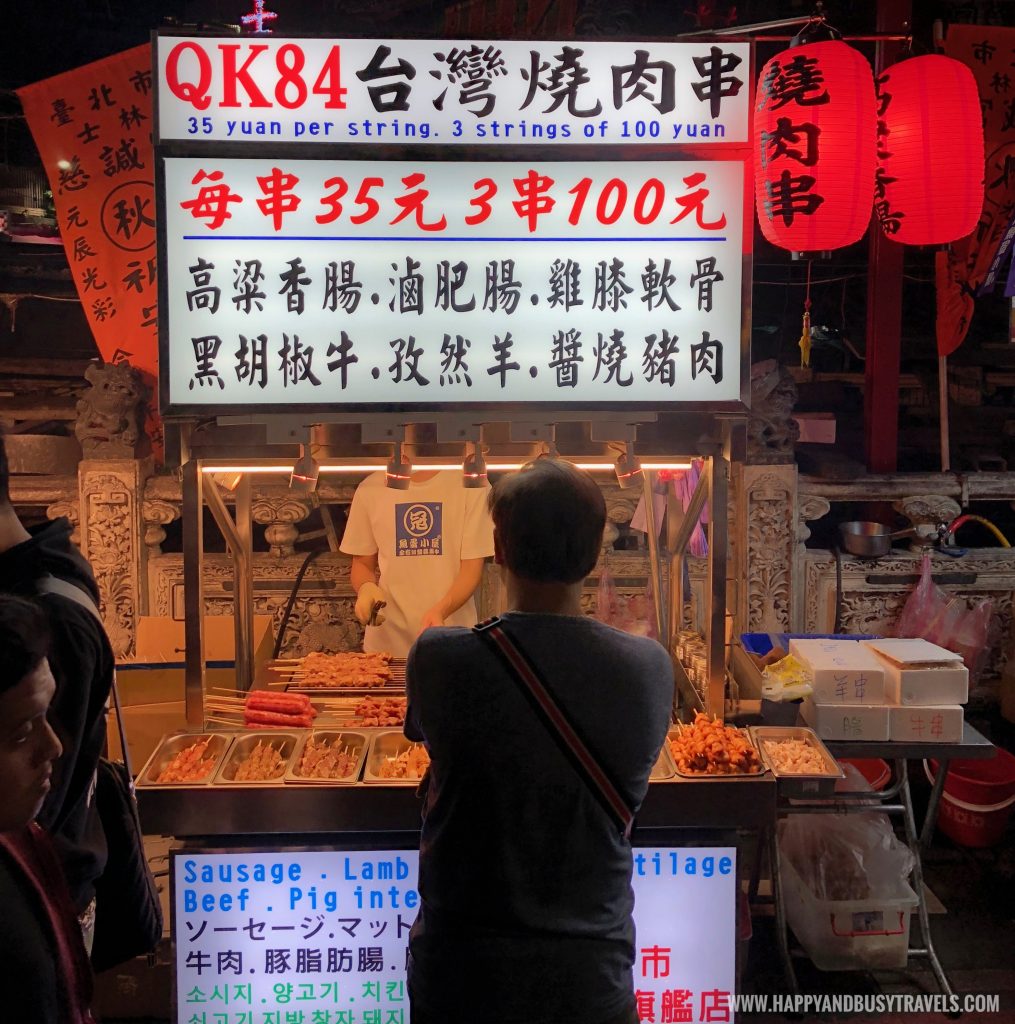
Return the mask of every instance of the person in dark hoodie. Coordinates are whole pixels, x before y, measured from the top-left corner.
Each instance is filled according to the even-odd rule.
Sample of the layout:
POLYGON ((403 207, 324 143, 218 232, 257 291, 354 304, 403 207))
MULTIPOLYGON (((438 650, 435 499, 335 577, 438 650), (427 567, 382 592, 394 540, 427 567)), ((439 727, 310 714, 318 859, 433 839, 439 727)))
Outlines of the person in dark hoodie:
POLYGON ((57 688, 48 716, 63 746, 63 755, 54 766, 51 787, 36 821, 51 835, 65 873, 75 911, 79 915, 86 944, 90 947, 94 924, 95 881, 101 876, 106 860, 106 841, 93 799, 96 768, 105 743, 105 709, 111 688, 115 663, 107 635, 93 612, 71 594, 53 592, 70 584, 98 606, 99 590, 91 568, 71 540, 72 525, 65 516, 27 530, 10 503, 9 467, 4 440, 0 433, 0 592, 32 599, 45 611, 50 633, 49 663, 57 688))
POLYGON ((3 979, 3 1021, 38 1024, 94 1024, 88 1008, 92 992, 92 978, 80 928, 63 873, 48 836, 35 820, 50 789, 62 748, 46 716, 56 686, 46 658, 49 639, 46 617, 38 603, 0 594, 0 783, 5 797, 0 802, 0 905, 3 909, 3 926, 0 930, 0 975, 3 979))

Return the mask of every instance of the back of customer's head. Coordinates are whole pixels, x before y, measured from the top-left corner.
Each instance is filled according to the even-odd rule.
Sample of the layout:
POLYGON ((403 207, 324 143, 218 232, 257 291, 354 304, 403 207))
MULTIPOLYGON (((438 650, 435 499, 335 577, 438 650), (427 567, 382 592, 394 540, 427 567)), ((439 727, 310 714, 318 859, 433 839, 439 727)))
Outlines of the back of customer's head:
POLYGON ((25 826, 37 813, 48 791, 52 762, 63 752, 60 743, 47 721, 46 715, 55 690, 55 684, 47 660, 49 633, 45 616, 36 605, 20 598, 0 594, 0 785, 5 797, 0 803, 0 832, 25 826))
POLYGON ((537 582, 573 584, 584 580, 596 565, 602 541, 606 518, 605 502, 599 487, 589 474, 562 460, 540 459, 524 465, 519 472, 498 481, 490 492, 489 503, 500 561, 517 577, 537 582))

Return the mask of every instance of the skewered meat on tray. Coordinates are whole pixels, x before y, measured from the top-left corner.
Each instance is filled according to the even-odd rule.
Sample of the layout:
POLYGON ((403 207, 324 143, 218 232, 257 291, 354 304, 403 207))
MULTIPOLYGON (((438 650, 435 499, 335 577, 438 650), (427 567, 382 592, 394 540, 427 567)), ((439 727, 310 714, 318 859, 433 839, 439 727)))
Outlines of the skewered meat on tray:
POLYGON ((177 753, 165 766, 155 781, 159 784, 203 781, 210 775, 216 764, 217 756, 203 757, 210 742, 210 737, 198 741, 177 753))
POLYGON ((400 726, 404 724, 406 712, 406 697, 372 697, 368 696, 357 703, 353 710, 352 725, 362 728, 367 727, 381 727, 400 726))
POLYGON ((267 781, 279 778, 285 772, 286 762, 277 748, 263 742, 257 743, 251 752, 237 767, 234 777, 235 781, 267 781))
POLYGON ((303 687, 331 688, 381 686, 391 681, 390 655, 386 653, 343 652, 334 654, 313 652, 303 658, 294 676, 294 682, 303 687))
POLYGON ((692 725, 680 727, 669 739, 670 750, 678 771, 684 774, 715 775, 746 774, 757 774, 762 770, 757 751, 746 735, 739 730, 728 726, 699 712, 692 725))
POLYGON ((395 757, 385 758, 381 763, 378 770, 378 775, 383 778, 402 779, 421 779, 430 763, 430 758, 422 744, 414 744, 395 757))
POLYGON ((356 765, 357 757, 342 741, 341 736, 330 742, 317 742, 312 735, 307 741, 299 764, 298 775, 304 778, 329 779, 346 778, 352 774, 356 765))
POLYGON ((310 728, 317 712, 306 695, 262 690, 249 693, 244 702, 244 723, 247 728, 310 728))

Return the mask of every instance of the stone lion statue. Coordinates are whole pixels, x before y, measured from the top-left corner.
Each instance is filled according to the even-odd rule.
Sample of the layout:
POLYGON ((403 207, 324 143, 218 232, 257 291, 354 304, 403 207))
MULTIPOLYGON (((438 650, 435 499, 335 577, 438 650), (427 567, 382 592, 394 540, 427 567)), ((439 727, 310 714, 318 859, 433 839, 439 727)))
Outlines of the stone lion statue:
POLYGON ((797 397, 796 384, 789 372, 775 360, 766 360, 753 365, 751 369, 751 407, 748 425, 748 461, 753 464, 781 464, 794 462, 794 446, 799 437, 799 428, 791 416, 797 397))
POLYGON ((78 415, 74 432, 81 446, 84 458, 132 458, 140 454, 138 442, 143 442, 143 409, 149 393, 138 371, 125 362, 101 365, 93 362, 85 371, 85 377, 91 386, 77 403, 78 415))

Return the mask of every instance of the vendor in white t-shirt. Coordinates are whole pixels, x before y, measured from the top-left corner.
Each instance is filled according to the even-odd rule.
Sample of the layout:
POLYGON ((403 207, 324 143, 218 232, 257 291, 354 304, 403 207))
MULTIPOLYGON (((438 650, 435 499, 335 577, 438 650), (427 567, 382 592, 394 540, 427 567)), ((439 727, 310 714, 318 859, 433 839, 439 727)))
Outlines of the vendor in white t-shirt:
POLYGON ((383 471, 369 475, 359 485, 354 496, 340 549, 352 556, 351 581, 357 593, 356 616, 365 626, 364 651, 386 651, 397 657, 405 657, 419 633, 432 626, 472 626, 477 618, 473 595, 480 582, 484 559, 494 554, 492 522, 487 507, 488 488, 471 489, 463 487, 461 471, 414 472, 407 491, 387 488, 383 471), (366 625, 376 601, 387 602, 374 627, 366 625))

